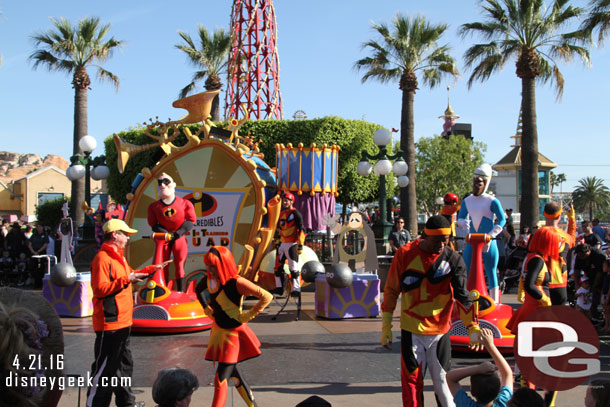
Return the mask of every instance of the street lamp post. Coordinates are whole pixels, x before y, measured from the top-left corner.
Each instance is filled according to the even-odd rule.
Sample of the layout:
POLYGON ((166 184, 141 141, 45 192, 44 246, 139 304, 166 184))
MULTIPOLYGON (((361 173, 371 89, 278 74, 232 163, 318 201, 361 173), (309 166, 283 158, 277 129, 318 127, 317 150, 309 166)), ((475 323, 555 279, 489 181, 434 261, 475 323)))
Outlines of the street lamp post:
MULTIPOLYGON (((99 180, 107 178, 110 173, 109 169, 105 164, 105 156, 92 157, 91 154, 97 145, 95 138, 88 135, 82 138, 79 142, 79 146, 85 155, 76 154, 70 158, 71 164, 66 173, 67 178, 71 181, 75 181, 85 176, 85 201, 88 207, 91 207, 90 179, 99 180)), ((83 231, 83 240, 87 240, 94 239, 94 225, 87 213, 84 218, 83 231)))
POLYGON ((380 183, 379 192, 379 203, 380 215, 374 225, 375 237, 385 239, 391 230, 392 223, 387 220, 386 191, 385 176, 392 171, 398 176, 397 181, 399 187, 403 188, 408 185, 409 180, 406 175, 408 168, 407 163, 403 160, 401 149, 392 155, 387 155, 387 145, 391 142, 392 138, 391 133, 385 129, 378 129, 374 134, 374 142, 379 148, 379 154, 373 155, 364 150, 362 152, 362 157, 357 168, 359 175, 364 176, 368 176, 373 169, 376 176, 379 176, 380 183), (374 167, 374 169, 369 160, 378 160, 374 167), (394 164, 389 160, 394 160, 394 164))

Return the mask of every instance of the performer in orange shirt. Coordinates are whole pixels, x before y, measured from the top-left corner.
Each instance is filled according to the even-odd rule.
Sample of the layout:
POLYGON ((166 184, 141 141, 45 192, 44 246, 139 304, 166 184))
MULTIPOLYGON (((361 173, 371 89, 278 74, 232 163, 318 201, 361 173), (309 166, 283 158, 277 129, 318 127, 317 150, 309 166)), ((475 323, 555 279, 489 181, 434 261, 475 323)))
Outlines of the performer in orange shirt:
POLYGON ((448 246, 451 226, 448 220, 440 214, 427 219, 424 231, 424 238, 411 242, 399 248, 393 259, 386 282, 382 307, 382 329, 381 344, 386 347, 391 346, 392 336, 392 316, 399 296, 401 296, 401 374, 403 406, 423 407, 423 379, 429 367, 435 392, 442 406, 453 406, 453 399, 445 378, 445 373, 449 369, 451 353, 449 334, 453 307, 456 299, 460 316, 470 335, 471 349, 480 349, 480 328, 472 306, 472 300, 466 288, 467 275, 464 261, 460 255, 448 246))

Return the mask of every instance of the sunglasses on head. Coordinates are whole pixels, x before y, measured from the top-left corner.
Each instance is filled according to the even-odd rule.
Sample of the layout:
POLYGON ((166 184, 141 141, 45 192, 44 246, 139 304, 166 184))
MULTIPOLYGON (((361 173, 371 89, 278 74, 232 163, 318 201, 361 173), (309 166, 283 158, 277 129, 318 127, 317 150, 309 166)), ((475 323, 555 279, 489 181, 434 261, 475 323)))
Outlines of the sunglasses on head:
POLYGON ((162 178, 164 179, 158 179, 157 181, 159 186, 163 185, 162 184, 166 185, 166 186, 171 184, 172 182, 173 181, 167 178, 162 178))

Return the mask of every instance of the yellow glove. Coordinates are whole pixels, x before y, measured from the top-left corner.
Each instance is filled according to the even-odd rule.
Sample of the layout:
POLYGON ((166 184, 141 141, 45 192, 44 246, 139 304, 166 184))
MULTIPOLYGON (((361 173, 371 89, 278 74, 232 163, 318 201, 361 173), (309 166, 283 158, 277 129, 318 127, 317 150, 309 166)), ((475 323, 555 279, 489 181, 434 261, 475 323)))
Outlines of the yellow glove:
POLYGON ((209 305, 204 308, 204 314, 209 317, 212 317, 214 312, 212 308, 209 305))
POLYGON ((382 312, 382 329, 381 342, 382 346, 387 347, 391 347, 392 339, 392 312, 382 312))
POLYGON ((575 219, 575 210, 573 206, 570 206, 570 209, 566 211, 566 214, 569 219, 575 219))
POLYGON ((524 282, 523 278, 520 278, 519 285, 518 284, 517 300, 522 303, 523 303, 525 299, 525 295, 524 282))
POLYGON ((549 296, 543 295, 543 296, 539 301, 539 303, 543 306, 551 306, 552 304, 549 296))
POLYGON ((473 325, 468 328, 468 332, 470 340, 470 344, 471 346, 476 345, 480 345, 481 343, 481 329, 479 325, 473 325))
POLYGON ((251 320, 258 314, 257 310, 253 308, 247 311, 243 312, 239 314, 238 319, 241 323, 246 323, 251 320))

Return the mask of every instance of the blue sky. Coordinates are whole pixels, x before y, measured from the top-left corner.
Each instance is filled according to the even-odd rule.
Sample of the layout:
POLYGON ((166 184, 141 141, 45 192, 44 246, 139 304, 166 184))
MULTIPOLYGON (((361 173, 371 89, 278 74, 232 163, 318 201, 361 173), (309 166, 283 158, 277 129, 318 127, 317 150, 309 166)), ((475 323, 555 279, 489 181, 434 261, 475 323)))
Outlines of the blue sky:
MULTIPOLYGON (((33 51, 32 34, 52 28, 48 17, 65 17, 75 22, 86 16, 99 16, 103 22, 113 24, 110 33, 126 44, 103 66, 120 78, 121 86, 117 93, 109 83, 92 82, 89 98, 89 133, 101 143, 104 138, 158 116, 160 120, 180 118, 184 112, 171 106, 181 88, 190 81, 193 69, 174 45, 180 42, 177 30, 188 31, 194 38, 197 25, 229 28, 231 0, 170 2, 157 0, 107 1, 33 1, 23 2, 0 0, 0 51, 3 61, 0 71, 0 150, 22 153, 57 154, 68 158, 72 151, 74 93, 67 75, 40 68, 34 71, 28 57, 33 51)), ((332 115, 375 122, 388 128, 399 128, 401 96, 397 83, 383 84, 373 81, 361 84, 361 75, 353 69, 354 62, 368 54, 360 45, 375 36, 370 22, 389 22, 396 13, 422 14, 433 23, 444 22, 450 26, 441 42, 451 46, 463 76, 456 82, 448 78, 440 87, 430 90, 421 86, 415 97, 415 139, 439 134, 442 130, 441 116, 447 105, 447 85, 451 86, 451 104, 461 123, 472 123, 474 139, 487 144, 486 160, 494 164, 510 150, 518 119, 521 86, 512 63, 485 83, 476 83, 469 91, 466 84, 469 73, 464 66, 462 56, 466 49, 480 39, 457 37, 457 29, 463 23, 483 20, 475 0, 448 1, 444 0, 381 0, 377 2, 358 0, 311 0, 304 2, 276 0, 274 4, 277 19, 280 66, 280 88, 282 93, 284 117, 289 120, 297 109, 304 110, 310 119, 332 115)), ((607 48, 592 50, 592 68, 586 68, 578 61, 560 66, 566 80, 563 100, 556 103, 554 90, 548 85, 537 87, 537 106, 539 150, 560 166, 555 171, 568 175, 562 191, 570 190, 582 176, 599 176, 610 186, 606 132, 607 125, 610 61, 607 48)), ((578 5, 585 5, 586 1, 574 1, 578 5)), ((93 154, 102 154, 100 146, 93 154)))

